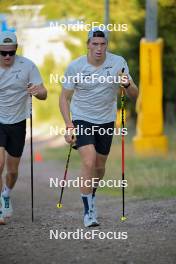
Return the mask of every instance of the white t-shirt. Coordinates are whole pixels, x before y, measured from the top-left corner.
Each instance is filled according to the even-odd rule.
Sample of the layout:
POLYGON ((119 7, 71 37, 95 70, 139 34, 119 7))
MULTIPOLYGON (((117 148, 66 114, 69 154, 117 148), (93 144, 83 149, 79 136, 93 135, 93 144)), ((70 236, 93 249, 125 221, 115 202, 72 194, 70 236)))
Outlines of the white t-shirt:
POLYGON ((70 105, 73 120, 82 120, 97 124, 101 124, 110 122, 115 121, 116 117, 117 107, 117 89, 119 85, 117 77, 117 73, 121 71, 123 67, 131 80, 127 64, 123 57, 115 55, 111 53, 107 52, 105 61, 100 67, 96 67, 88 63, 87 56, 82 56, 70 63, 65 73, 65 81, 63 84, 63 89, 74 90, 71 102, 71 107, 70 105), (77 78, 70 78, 70 76, 74 76, 77 78))
POLYGON ((16 55, 15 60, 13 65, 7 69, 0 67, 0 123, 7 124, 12 124, 17 123, 24 120, 30 116, 30 97, 27 92, 27 84, 32 83, 37 85, 43 83, 39 72, 37 68, 33 62, 26 58, 16 55))

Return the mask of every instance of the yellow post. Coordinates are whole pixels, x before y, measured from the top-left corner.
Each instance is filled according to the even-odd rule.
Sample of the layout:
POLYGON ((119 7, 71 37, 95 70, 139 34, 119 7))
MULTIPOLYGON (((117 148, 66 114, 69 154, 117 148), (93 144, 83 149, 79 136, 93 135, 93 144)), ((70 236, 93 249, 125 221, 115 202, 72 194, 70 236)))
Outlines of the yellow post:
POLYGON ((137 154, 151 155, 156 154, 162 155, 167 153, 168 149, 168 142, 167 138, 163 133, 163 119, 162 98, 163 94, 162 79, 162 62, 163 40, 159 38, 155 41, 149 43, 146 39, 142 39, 140 43, 140 75, 139 96, 137 102, 136 108, 138 116, 137 119, 137 135, 133 139, 134 148, 137 154))

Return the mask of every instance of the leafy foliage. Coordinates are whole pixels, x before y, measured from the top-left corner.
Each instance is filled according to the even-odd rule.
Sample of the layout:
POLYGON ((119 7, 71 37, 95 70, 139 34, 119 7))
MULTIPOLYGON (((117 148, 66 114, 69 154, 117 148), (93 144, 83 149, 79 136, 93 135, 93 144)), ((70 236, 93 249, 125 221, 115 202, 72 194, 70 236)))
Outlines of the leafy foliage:
MULTIPOLYGON (((124 56, 128 63, 129 64, 130 72, 135 82, 138 84, 139 80, 139 44, 140 40, 145 34, 145 0, 133 0, 129 1, 119 0, 110 0, 110 19, 109 23, 116 24, 128 24, 128 31, 123 32, 121 31, 114 31, 110 33, 109 50, 115 53, 124 56)), ((94 1, 75 0, 74 3, 69 0, 64 1, 60 0, 56 1, 52 0, 8 0, 4 1, 0 1, 0 7, 3 12, 7 12, 9 6, 13 5, 32 4, 44 4, 44 7, 42 11, 42 15, 45 15, 48 20, 61 20, 65 21, 68 19, 78 19, 84 21, 84 23, 92 23, 94 20, 102 24, 104 20, 104 1, 100 0, 94 1)), ((176 83, 176 69, 175 65, 176 59, 175 31, 176 11, 176 0, 158 0, 158 36, 163 38, 165 43, 163 61, 164 95, 164 100, 176 101, 175 85, 176 83)), ((72 43, 65 43, 72 52, 72 60, 86 52, 86 47, 87 33, 81 31, 79 32, 69 32, 73 35, 81 40, 82 44, 79 48, 72 43)), ((56 67, 58 72, 58 66, 51 65, 51 61, 43 66, 42 71, 44 78, 47 79, 46 75, 48 71, 48 67, 56 67)), ((130 104, 129 107, 134 115, 134 107, 130 104)))

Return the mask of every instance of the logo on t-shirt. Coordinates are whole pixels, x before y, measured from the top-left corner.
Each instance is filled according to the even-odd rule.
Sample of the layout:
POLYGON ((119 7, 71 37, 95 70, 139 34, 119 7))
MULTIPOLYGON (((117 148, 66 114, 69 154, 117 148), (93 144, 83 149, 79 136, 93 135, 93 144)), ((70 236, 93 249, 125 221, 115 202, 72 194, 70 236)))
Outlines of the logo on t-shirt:
POLYGON ((13 43, 13 40, 10 38, 5 38, 3 41, 3 43, 13 43))
POLYGON ((90 79, 91 74, 83 74, 83 79, 86 79, 84 78, 89 77, 90 79))
POLYGON ((19 76, 20 71, 21 73, 21 69, 17 70, 12 71, 13 74, 15 74, 15 79, 18 80, 20 79, 19 76))
POLYGON ((111 76, 110 71, 107 71, 107 76, 111 76))
POLYGON ((105 68, 104 66, 104 70, 114 68, 111 66, 106 66, 105 68))

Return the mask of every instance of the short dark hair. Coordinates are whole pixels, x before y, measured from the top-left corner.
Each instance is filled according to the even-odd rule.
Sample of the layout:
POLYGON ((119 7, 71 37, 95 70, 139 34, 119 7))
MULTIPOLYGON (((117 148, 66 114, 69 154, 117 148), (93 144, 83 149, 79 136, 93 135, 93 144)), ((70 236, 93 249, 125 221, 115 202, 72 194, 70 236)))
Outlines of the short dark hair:
POLYGON ((93 33, 93 37, 101 37, 105 38, 105 36, 104 32, 100 31, 96 31, 93 33))

